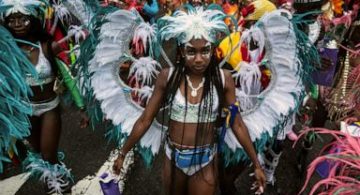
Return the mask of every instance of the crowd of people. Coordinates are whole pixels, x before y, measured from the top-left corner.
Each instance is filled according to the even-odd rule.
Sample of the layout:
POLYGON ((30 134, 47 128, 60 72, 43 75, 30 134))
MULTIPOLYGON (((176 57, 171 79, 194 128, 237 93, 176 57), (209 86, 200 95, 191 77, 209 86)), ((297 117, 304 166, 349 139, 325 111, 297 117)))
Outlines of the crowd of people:
POLYGON ((129 151, 135 150, 149 166, 160 149, 164 149, 163 175, 164 193, 169 194, 217 194, 240 194, 233 183, 248 165, 252 167, 255 180, 253 186, 255 194, 265 194, 267 185, 274 185, 276 181, 274 174, 279 163, 286 138, 302 144, 297 156, 299 171, 306 171, 306 155, 317 141, 318 133, 329 133, 336 136, 309 168, 307 181, 315 169, 323 179, 312 188, 310 194, 360 194, 360 126, 360 68, 359 64, 360 18, 358 11, 360 2, 356 0, 203 0, 123 0, 88 1, 84 0, 0 0, 0 174, 10 162, 21 161, 27 171, 45 183, 47 193, 71 193, 72 175, 63 162, 64 155, 58 152, 62 124, 60 104, 67 105, 74 103, 78 109, 82 128, 106 123, 113 127, 105 134, 118 145, 119 151, 112 167, 114 174, 119 174, 129 151), (327 121, 331 121, 336 130, 325 130, 327 121), (301 126, 300 130, 295 130, 295 123, 301 126))

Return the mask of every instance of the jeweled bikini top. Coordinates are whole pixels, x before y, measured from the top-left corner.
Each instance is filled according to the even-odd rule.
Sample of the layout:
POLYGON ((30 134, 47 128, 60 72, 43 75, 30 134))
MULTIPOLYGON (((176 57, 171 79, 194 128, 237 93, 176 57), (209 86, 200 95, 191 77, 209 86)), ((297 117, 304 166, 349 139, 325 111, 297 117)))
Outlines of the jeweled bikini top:
POLYGON ((52 68, 50 63, 45 56, 42 49, 41 44, 39 44, 39 52, 38 61, 35 67, 36 70, 38 75, 38 78, 34 77, 33 76, 29 74, 26 78, 26 82, 31 86, 36 86, 40 85, 47 84, 55 80, 55 79, 52 68))
MULTIPOLYGON (((218 113, 219 101, 218 97, 218 93, 214 85, 213 87, 212 100, 212 103, 214 104, 210 105, 210 103, 209 97, 204 103, 201 104, 200 112, 199 109, 200 103, 194 104, 189 103, 188 101, 186 106, 185 98, 181 93, 180 89, 178 89, 174 98, 171 109, 171 114, 170 119, 178 122, 187 123, 198 123, 198 122, 202 123, 213 122, 217 119, 218 113), (204 113, 207 109, 210 106, 212 107, 211 114, 210 116, 203 116, 199 118, 199 113, 204 113)), ((224 86, 224 82, 225 84, 223 70, 220 69, 221 75, 221 79, 224 86)), ((173 72, 173 68, 170 68, 169 73, 169 79, 173 72)))

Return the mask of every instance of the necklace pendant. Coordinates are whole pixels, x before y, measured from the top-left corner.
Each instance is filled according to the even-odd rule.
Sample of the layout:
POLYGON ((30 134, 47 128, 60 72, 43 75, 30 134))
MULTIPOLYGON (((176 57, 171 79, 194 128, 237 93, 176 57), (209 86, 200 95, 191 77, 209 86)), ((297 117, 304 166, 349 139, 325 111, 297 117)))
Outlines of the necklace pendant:
POLYGON ((191 92, 191 96, 194 97, 198 96, 197 95, 197 91, 196 90, 192 90, 191 92))

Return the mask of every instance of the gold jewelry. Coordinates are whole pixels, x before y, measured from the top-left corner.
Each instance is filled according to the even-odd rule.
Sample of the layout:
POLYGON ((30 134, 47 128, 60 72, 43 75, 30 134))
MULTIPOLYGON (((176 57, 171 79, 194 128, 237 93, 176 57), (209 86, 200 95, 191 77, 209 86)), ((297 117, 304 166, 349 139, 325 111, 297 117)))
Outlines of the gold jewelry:
POLYGON ((343 64, 341 73, 339 81, 336 86, 331 92, 327 101, 327 106, 330 119, 337 121, 337 120, 341 119, 346 116, 351 110, 354 106, 354 104, 351 100, 351 96, 352 97, 349 93, 350 87, 349 89, 348 79, 349 73, 350 75, 351 67, 349 61, 349 53, 347 52, 344 63, 343 64))

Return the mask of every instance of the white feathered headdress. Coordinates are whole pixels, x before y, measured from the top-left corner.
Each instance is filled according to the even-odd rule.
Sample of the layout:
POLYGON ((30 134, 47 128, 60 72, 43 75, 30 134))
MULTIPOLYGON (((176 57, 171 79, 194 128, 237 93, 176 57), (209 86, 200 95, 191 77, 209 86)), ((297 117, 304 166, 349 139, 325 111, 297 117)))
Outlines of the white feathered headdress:
POLYGON ((160 36, 162 40, 168 40, 172 38, 176 38, 181 44, 188 42, 193 38, 198 39, 203 38, 212 43, 215 43, 219 32, 228 33, 228 28, 224 21, 225 14, 221 10, 210 9, 204 10, 203 7, 197 7, 186 10, 188 11, 179 10, 174 13, 173 16, 165 16, 160 19, 160 36))
POLYGON ((27 15, 39 16, 40 15, 39 11, 45 11, 41 9, 42 6, 46 6, 48 4, 47 1, 43 0, 0 0, 0 10, 2 17, 7 16, 8 16, 13 13, 17 13, 18 12, 27 15))

